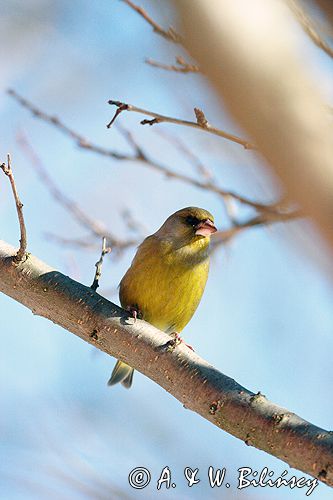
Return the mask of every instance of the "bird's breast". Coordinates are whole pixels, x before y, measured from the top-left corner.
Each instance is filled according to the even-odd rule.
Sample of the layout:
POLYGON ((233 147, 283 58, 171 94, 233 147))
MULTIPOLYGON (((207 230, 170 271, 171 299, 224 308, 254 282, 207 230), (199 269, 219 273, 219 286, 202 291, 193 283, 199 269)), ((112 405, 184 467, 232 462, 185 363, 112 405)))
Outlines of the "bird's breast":
POLYGON ((140 310, 144 319, 160 329, 170 332, 175 331, 180 332, 190 320, 200 301, 207 281, 209 266, 209 261, 208 257, 197 259, 197 263, 189 265, 189 263, 176 258, 172 260, 172 255, 164 253, 157 248, 140 248, 131 266, 120 283, 120 299, 122 307, 137 306, 140 310))

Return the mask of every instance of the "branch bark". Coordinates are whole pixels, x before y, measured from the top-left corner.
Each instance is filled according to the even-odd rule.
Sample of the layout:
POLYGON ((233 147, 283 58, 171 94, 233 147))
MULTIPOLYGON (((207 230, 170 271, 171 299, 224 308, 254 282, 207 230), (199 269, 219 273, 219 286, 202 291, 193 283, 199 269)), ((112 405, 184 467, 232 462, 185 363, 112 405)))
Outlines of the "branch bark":
POLYGON ((181 402, 185 407, 194 411, 220 428, 242 440, 247 444, 263 450, 327 484, 333 487, 333 434, 313 425, 287 410, 270 402, 260 393, 255 394, 241 386, 234 380, 224 375, 184 345, 177 346, 173 352, 165 352, 164 346, 170 340, 169 336, 140 319, 133 323, 133 318, 125 311, 87 287, 60 273, 30 254, 26 260, 19 263, 14 262, 16 250, 6 243, 0 241, 0 291, 26 306, 34 313, 49 319, 101 350, 126 362, 156 382, 181 402))

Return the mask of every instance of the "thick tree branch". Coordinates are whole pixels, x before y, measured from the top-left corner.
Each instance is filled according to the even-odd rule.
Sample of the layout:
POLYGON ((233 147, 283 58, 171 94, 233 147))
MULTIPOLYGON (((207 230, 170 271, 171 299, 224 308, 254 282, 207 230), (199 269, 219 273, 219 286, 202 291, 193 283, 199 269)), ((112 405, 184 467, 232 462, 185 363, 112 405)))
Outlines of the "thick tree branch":
POLYGON ((0 242, 0 291, 26 306, 34 313, 49 319, 103 351, 128 363, 160 385, 188 408, 196 412, 220 428, 241 439, 248 445, 254 446, 276 456, 290 465, 332 486, 333 482, 333 434, 313 425, 287 410, 270 402, 260 393, 254 394, 220 372, 184 345, 177 346, 173 352, 165 352, 164 346, 171 338, 142 320, 133 321, 129 314, 92 290, 55 270, 31 255, 19 264, 14 263, 15 249, 4 242, 0 242))

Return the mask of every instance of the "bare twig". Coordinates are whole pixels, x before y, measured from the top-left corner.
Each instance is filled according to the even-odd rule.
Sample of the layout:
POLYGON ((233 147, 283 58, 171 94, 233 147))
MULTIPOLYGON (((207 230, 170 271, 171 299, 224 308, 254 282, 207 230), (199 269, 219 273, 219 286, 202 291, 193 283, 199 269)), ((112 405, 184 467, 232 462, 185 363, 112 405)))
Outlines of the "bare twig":
POLYGON ((103 261, 104 256, 109 253, 111 252, 111 247, 107 247, 106 244, 106 239, 104 236, 102 239, 102 249, 101 254, 99 260, 95 263, 96 270, 93 282, 91 286, 92 290, 96 291, 99 286, 99 281, 101 276, 103 261))
POLYGON ((222 373, 184 345, 180 345, 172 352, 165 353, 160 349, 170 340, 170 336, 141 320, 131 321, 127 312, 113 304, 90 289, 64 275, 32 256, 19 267, 9 265, 15 250, 4 242, 0 242, 0 290, 37 314, 49 319, 106 353, 118 358, 149 377, 170 393, 189 409, 196 412, 211 423, 242 440, 247 444, 267 452, 317 479, 307 485, 313 485, 313 490, 320 480, 328 485, 333 486, 333 434, 304 420, 290 411, 271 402, 262 394, 250 391, 222 373))
POLYGON ((55 201, 65 208, 74 218, 80 225, 86 229, 93 235, 99 239, 105 236, 107 239, 108 246, 112 246, 116 251, 121 251, 137 243, 137 241, 132 239, 126 240, 121 240, 117 238, 112 234, 106 230, 104 225, 84 212, 80 206, 68 196, 64 193, 59 188, 26 138, 21 132, 18 137, 19 144, 29 160, 31 165, 36 172, 40 181, 43 183, 55 201))
POLYGON ((188 158, 189 162, 193 165, 198 174, 205 179, 210 181, 211 183, 214 182, 214 177, 212 171, 203 164, 203 163, 183 141, 179 137, 172 135, 170 135, 161 129, 156 129, 156 133, 166 140, 171 144, 184 155, 188 158))
MULTIPOLYGON (((212 181, 204 183, 175 172, 170 171, 147 158, 142 150, 138 145, 130 132, 122 127, 118 126, 119 130, 137 154, 134 158, 147 163, 150 167, 162 172, 169 177, 188 182, 198 187, 212 191, 221 196, 227 202, 231 199, 252 207, 261 213, 243 223, 239 223, 231 217, 233 224, 231 228, 218 232, 213 236, 213 249, 226 242, 240 232, 251 227, 268 225, 272 223, 292 220, 304 216, 299 209, 286 211, 284 207, 285 203, 268 205, 257 203, 231 191, 218 188, 212 181)), ((140 238, 122 240, 118 240, 100 223, 89 216, 72 200, 59 189, 25 137, 21 133, 18 139, 21 146, 29 158, 33 167, 37 172, 39 177, 56 201, 66 208, 78 222, 98 239, 106 235, 108 245, 113 246, 118 253, 123 250, 139 243, 140 238)), ((63 245, 92 249, 96 248, 96 243, 91 241, 89 237, 80 239, 64 237, 47 232, 47 237, 63 245)), ((206 175, 206 169, 187 147, 178 140, 167 136, 163 133, 159 132, 162 137, 166 137, 187 155, 197 166, 201 174, 206 175)), ((126 223, 131 229, 138 228, 138 222, 133 220, 132 215, 125 211, 123 215, 126 223)), ((147 231, 139 232, 142 240, 147 231)))
MULTIPOLYGON (((212 192, 226 200, 232 199, 240 203, 253 208, 262 214, 267 214, 267 221, 270 213, 277 221, 281 215, 281 220, 285 220, 285 202, 266 204, 257 202, 230 190, 223 189, 216 185, 212 180, 204 182, 174 171, 149 158, 135 140, 129 131, 118 125, 118 129, 134 151, 134 155, 116 154, 118 160, 138 161, 147 167, 161 173, 170 179, 178 180, 189 184, 195 187, 212 192)), ((55 199, 66 207, 78 221, 92 233, 95 237, 100 238, 106 235, 108 244, 118 251, 125 249, 138 244, 138 239, 118 240, 97 222, 93 220, 78 207, 76 203, 71 200, 59 190, 36 156, 29 152, 34 168, 39 167, 39 174, 55 199)), ((46 113, 41 111, 29 102, 13 91, 9 93, 22 105, 31 111, 33 115, 56 127, 70 137, 76 139, 81 136, 62 123, 59 119, 55 120, 46 113)), ((79 239, 67 238, 48 233, 48 237, 62 244, 72 245, 87 248, 96 248, 96 245, 85 239, 79 239)), ((85 140, 85 148, 95 153, 109 157, 115 157, 114 152, 100 147, 85 140)), ((234 235, 240 231, 237 223, 232 230, 234 235)), ((198 119, 205 119, 204 115, 200 117, 200 110, 197 110, 198 119)), ((299 217, 297 210, 294 217, 299 217)))
POLYGON ((181 35, 176 32, 171 26, 167 29, 163 29, 158 23, 154 21, 144 9, 136 4, 130 0, 123 0, 124 4, 125 3, 135 11, 152 27, 154 32, 171 42, 178 44, 182 44, 183 40, 181 35))
POLYGON ((82 248, 86 250, 98 250, 100 246, 99 241, 96 236, 93 238, 90 237, 74 238, 60 236, 57 234, 47 231, 43 233, 46 238, 47 239, 57 244, 61 245, 61 247, 65 246, 82 248))
POLYGON ((148 230, 146 225, 142 223, 142 221, 137 219, 133 214, 128 208, 124 208, 121 212, 121 215, 128 229, 136 234, 142 235, 147 233, 148 230))
POLYGON ((241 145, 246 149, 257 149, 254 145, 247 141, 239 137, 221 130, 209 124, 201 110, 195 109, 197 120, 196 122, 175 118, 157 113, 129 104, 113 100, 109 100, 108 103, 117 107, 116 113, 106 127, 110 128, 115 121, 117 117, 121 112, 126 111, 135 112, 153 117, 152 121, 146 119, 139 122, 143 125, 147 124, 152 125, 163 122, 181 125, 205 131, 241 145), (198 118, 198 110, 200 113, 201 118, 198 118))
POLYGON ((212 235, 212 241, 211 246, 213 252, 222 244, 227 244, 233 237, 237 235, 241 232, 247 229, 262 226, 266 227, 272 224, 282 222, 286 222, 298 219, 305 217, 305 214, 300 210, 295 210, 293 211, 276 213, 276 214, 271 213, 261 214, 253 217, 244 222, 238 223, 234 222, 234 223, 230 228, 223 230, 217 232, 212 235))
POLYGON ((11 186, 12 191, 15 201, 17 214, 19 222, 20 230, 20 246, 14 258, 14 262, 18 262, 22 261, 26 254, 27 243, 27 239, 26 228, 23 213, 23 205, 19 198, 18 192, 16 186, 13 173, 11 166, 11 158, 9 154, 7 156, 7 165, 4 163, 0 165, 0 167, 9 179, 11 186))
MULTIPOLYGON (((118 126, 119 131, 123 134, 129 144, 135 151, 135 155, 118 153, 96 145, 84 139, 84 145, 78 141, 78 137, 83 140, 81 136, 65 125, 57 118, 56 120, 51 116, 40 110, 27 100, 18 95, 15 91, 11 90, 8 93, 24 107, 30 111, 34 116, 50 124, 74 140, 80 147, 97 154, 123 161, 134 161, 139 162, 147 167, 159 172, 169 178, 175 179, 189 184, 198 188, 212 192, 223 197, 231 197, 243 204, 250 206, 259 211, 271 211, 275 212, 279 206, 279 203, 271 204, 266 204, 254 201, 244 196, 238 194, 230 190, 225 190, 210 182, 202 182, 189 176, 173 171, 148 157, 138 145, 130 132, 118 126)), ((103 236, 103 233, 98 236, 103 236)))
MULTIPOLYGON (((286 222, 304 218, 305 214, 301 211, 295 209, 294 211, 286 212, 278 212, 274 214, 265 213, 252 217, 244 222, 238 222, 233 219, 233 223, 231 227, 218 231, 212 235, 211 248, 212 252, 222 245, 229 243, 237 235, 247 229, 258 227, 267 227, 273 224, 281 222, 286 222)), ((97 242, 86 238, 78 239, 61 237, 52 233, 46 233, 47 237, 60 244, 92 250, 99 248, 97 242)), ((133 242, 133 246, 140 244, 139 238, 138 241, 133 242)))
POLYGON ((96 153, 101 155, 119 160, 124 160, 128 159, 128 156, 109 149, 107 149, 92 143, 62 122, 58 117, 45 113, 35 106, 12 89, 10 89, 6 92, 20 104, 31 112, 36 117, 54 126, 64 134, 74 140, 74 141, 79 147, 96 153))
POLYGON ((314 25, 312 20, 308 16, 301 6, 298 1, 294 0, 287 0, 287 2, 304 31, 318 47, 324 51, 327 55, 333 58, 333 50, 331 46, 322 38, 316 29, 314 25))
POLYGON ((169 64, 161 63, 149 58, 145 60, 146 64, 147 64, 156 68, 163 69, 169 71, 181 73, 197 73, 201 71, 198 65, 194 64, 187 63, 181 56, 176 56, 176 64, 172 64, 168 65, 169 64))

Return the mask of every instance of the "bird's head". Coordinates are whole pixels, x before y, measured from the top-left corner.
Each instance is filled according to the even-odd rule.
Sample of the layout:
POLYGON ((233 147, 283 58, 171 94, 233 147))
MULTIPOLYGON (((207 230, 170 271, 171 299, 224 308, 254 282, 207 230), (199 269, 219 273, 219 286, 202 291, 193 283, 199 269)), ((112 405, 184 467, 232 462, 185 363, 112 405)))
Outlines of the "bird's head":
POLYGON ((189 245, 194 245, 201 248, 208 246, 211 234, 217 231, 216 227, 214 225, 214 219, 211 213, 204 209, 195 207, 186 207, 176 212, 170 216, 168 218, 157 232, 155 235, 161 239, 167 240, 173 244, 174 248, 180 248, 189 245))

